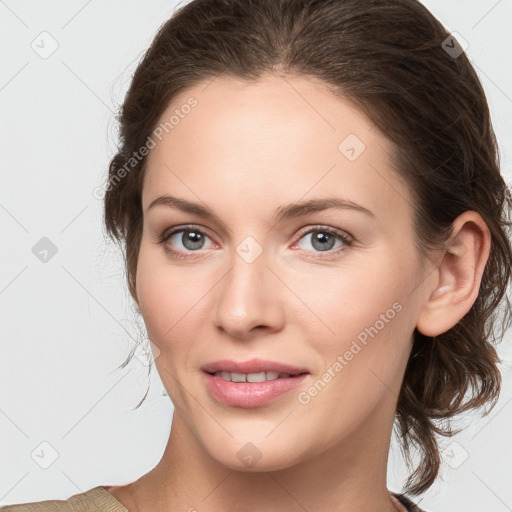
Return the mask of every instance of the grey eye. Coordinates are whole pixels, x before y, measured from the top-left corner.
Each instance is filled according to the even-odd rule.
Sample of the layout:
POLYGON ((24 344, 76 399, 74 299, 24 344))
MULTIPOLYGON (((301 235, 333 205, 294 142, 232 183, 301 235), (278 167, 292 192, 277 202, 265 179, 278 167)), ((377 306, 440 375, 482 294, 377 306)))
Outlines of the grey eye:
POLYGON ((204 248, 205 241, 208 237, 203 233, 196 229, 184 229, 174 233, 170 238, 171 243, 179 249, 191 250, 192 251, 204 248), (183 247, 180 247, 180 242, 183 247))
MULTIPOLYGON (((336 240, 341 238, 337 235, 319 229, 307 233, 302 237, 301 241, 310 238, 310 243, 314 250, 324 252, 333 249, 335 246, 336 240)), ((304 249, 309 250, 309 248, 305 247, 300 247, 304 249)))

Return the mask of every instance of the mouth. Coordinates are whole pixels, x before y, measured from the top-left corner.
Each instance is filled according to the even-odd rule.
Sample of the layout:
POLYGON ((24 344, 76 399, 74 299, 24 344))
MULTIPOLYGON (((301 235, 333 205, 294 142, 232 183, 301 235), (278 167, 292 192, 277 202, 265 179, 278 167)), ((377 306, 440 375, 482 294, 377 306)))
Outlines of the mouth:
POLYGON ((227 381, 238 383, 256 383, 281 379, 286 379, 296 377, 306 374, 310 372, 291 373, 293 374, 273 371, 250 373, 244 373, 221 371, 215 372, 205 372, 210 375, 222 378, 227 381))
POLYGON ((278 362, 253 359, 249 361, 241 362, 230 360, 215 361, 201 367, 205 378, 205 385, 211 396, 217 401, 227 406, 242 408, 249 408, 260 407, 268 404, 282 395, 286 394, 309 381, 310 372, 306 369, 278 362))
POLYGON ((205 364, 201 368, 204 372, 237 382, 260 382, 264 380, 274 380, 280 378, 287 378, 291 376, 297 376, 306 373, 311 373, 305 368, 275 361, 254 358, 246 361, 239 361, 224 359, 205 364))

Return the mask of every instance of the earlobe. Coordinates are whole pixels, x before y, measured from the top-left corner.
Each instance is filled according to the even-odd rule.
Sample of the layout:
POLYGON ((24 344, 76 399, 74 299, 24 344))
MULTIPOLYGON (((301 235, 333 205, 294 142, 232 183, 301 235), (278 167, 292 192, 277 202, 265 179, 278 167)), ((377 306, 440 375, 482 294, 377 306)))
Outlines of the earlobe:
POLYGON ((444 333, 457 324, 462 317, 469 311, 477 298, 483 273, 490 253, 490 234, 487 226, 482 218, 477 212, 467 211, 460 215, 453 223, 453 232, 436 272, 437 278, 419 314, 416 327, 422 334, 432 337, 444 333))

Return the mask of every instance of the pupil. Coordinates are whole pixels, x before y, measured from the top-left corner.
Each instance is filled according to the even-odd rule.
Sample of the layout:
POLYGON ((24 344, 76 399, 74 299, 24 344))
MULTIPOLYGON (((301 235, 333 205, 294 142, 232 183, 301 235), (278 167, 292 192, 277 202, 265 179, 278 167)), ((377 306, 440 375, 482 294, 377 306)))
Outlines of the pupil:
POLYGON ((335 240, 333 236, 327 233, 323 232, 317 232, 317 234, 313 236, 312 243, 315 249, 322 250, 327 250, 331 249, 334 245, 335 240), (321 245, 325 243, 327 245, 321 245))
POLYGON ((204 243, 204 239, 201 234, 195 231, 191 230, 186 230, 183 232, 182 239, 183 245, 188 249, 200 249, 204 243))

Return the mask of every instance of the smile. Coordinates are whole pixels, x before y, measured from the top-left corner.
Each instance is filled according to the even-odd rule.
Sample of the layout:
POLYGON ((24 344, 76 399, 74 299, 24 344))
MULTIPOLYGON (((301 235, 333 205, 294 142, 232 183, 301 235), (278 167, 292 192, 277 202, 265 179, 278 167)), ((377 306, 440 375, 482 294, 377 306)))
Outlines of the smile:
POLYGON ((288 378, 292 376, 291 374, 274 372, 272 371, 267 372, 251 373, 246 374, 242 373, 220 371, 213 374, 214 375, 220 377, 227 381, 236 382, 247 382, 252 383, 276 380, 280 378, 288 378))
POLYGON ((270 403, 282 395, 299 387, 310 374, 306 373, 295 375, 273 372, 263 372, 246 374, 229 372, 217 372, 213 374, 204 372, 205 385, 211 397, 220 403, 234 407, 245 408, 251 408, 260 407, 270 403))

